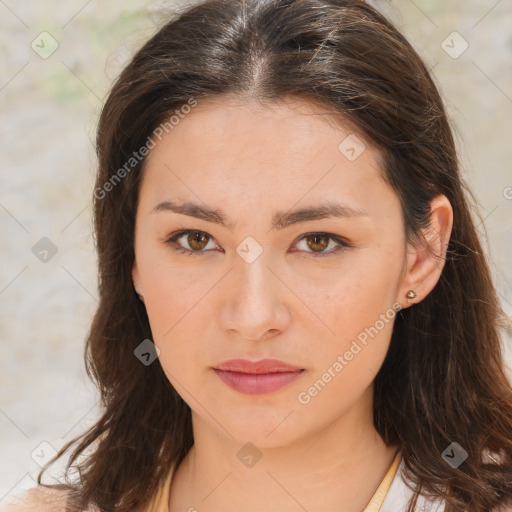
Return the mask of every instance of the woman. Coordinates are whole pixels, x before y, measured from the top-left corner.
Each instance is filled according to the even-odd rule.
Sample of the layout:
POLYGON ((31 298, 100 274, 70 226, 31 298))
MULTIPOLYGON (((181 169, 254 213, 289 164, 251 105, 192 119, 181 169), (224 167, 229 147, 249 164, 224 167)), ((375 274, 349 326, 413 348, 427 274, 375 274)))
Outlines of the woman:
POLYGON ((100 118, 97 141, 99 169, 95 191, 95 220, 100 278, 100 303, 87 340, 88 368, 103 395, 104 415, 76 444, 69 464, 79 472, 67 485, 35 488, 15 510, 190 511, 332 511, 467 510, 476 512, 512 510, 512 391, 503 369, 499 328, 506 325, 471 214, 469 195, 460 174, 453 139, 441 98, 422 60, 393 25, 368 4, 353 0, 212 0, 193 6, 162 28, 133 58, 113 87, 100 118))

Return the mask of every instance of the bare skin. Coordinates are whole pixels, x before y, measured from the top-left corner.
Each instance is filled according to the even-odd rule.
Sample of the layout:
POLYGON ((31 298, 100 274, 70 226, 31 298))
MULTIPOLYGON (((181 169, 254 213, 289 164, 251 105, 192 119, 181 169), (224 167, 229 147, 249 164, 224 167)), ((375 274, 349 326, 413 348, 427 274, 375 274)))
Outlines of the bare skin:
POLYGON ((134 285, 146 306, 160 362, 170 382, 192 409, 194 446, 176 472, 171 487, 170 511, 229 512, 301 512, 360 512, 367 505, 394 457, 398 447, 386 445, 373 426, 373 382, 387 352, 394 322, 393 305, 410 308, 406 293, 413 288, 418 303, 433 289, 441 274, 452 225, 453 210, 444 195, 432 201, 432 229, 425 233, 425 243, 406 244, 399 196, 378 174, 380 153, 364 138, 365 150, 352 162, 338 146, 352 133, 348 126, 335 125, 310 104, 290 99, 268 109, 230 98, 203 101, 150 151, 142 184, 136 222, 136 259, 133 270, 134 285), (299 378, 277 391, 253 396, 229 388, 212 369, 217 363, 237 357, 254 361, 271 357, 304 369, 299 378), (317 218, 271 230, 274 214, 336 202, 365 215, 317 218), (181 204, 187 201, 222 211, 231 225, 226 226, 155 206, 168 201, 181 204), (373 325, 379 330, 336 372, 332 365, 347 352, 360 334, 373 325), (168 238, 184 228, 203 233, 199 240, 185 235, 171 243, 168 238), (261 255, 249 263, 236 249, 240 246, 251 251, 262 249, 261 255), (262 457, 250 468, 236 455, 245 446, 243 454, 262 457), (327 237, 314 238, 316 233, 339 236, 349 247, 327 237), (321 378, 325 384, 319 392, 307 392, 321 378), (196 252, 191 255, 178 252, 177 247, 196 252))

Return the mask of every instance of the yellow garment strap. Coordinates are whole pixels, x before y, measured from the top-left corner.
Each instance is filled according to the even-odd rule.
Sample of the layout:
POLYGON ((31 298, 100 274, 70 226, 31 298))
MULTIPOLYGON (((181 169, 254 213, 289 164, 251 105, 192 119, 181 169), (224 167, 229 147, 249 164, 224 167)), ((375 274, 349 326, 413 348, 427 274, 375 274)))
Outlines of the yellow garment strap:
POLYGON ((160 486, 156 495, 151 502, 148 507, 146 512, 168 512, 169 508, 170 496, 170 491, 171 483, 174 472, 174 467, 169 472, 166 478, 164 483, 160 486))
POLYGON ((380 484, 366 507, 363 512, 379 512, 381 508, 393 480, 396 474, 400 461, 401 457, 400 450, 398 450, 388 470, 380 484))
MULTIPOLYGON (((386 474, 363 512, 379 512, 382 505, 397 471, 401 459, 400 452, 398 450, 386 474)), ((168 512, 169 496, 172 478, 174 470, 171 470, 168 475, 163 485, 160 487, 158 492, 154 499, 148 508, 148 512, 168 512)))

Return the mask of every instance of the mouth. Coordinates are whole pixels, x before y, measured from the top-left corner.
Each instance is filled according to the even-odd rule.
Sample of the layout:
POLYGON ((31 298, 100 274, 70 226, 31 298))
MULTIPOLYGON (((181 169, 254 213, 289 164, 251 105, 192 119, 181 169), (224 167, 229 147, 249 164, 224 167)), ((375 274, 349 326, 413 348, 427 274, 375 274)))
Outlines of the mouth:
POLYGON ((246 360, 238 359, 224 362, 213 368, 217 376, 227 385, 231 388, 241 393, 252 395, 268 394, 276 391, 288 385, 297 379, 305 372, 304 368, 296 367, 275 359, 266 359, 254 362, 246 360))

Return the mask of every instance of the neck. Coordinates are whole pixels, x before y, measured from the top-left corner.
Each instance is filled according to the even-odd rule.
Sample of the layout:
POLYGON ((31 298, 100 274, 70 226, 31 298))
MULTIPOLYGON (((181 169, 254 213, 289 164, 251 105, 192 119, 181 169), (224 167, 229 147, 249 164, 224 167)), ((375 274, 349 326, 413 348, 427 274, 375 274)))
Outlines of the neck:
POLYGON ((247 449, 247 466, 236 456, 244 444, 227 437, 193 414, 194 436, 194 445, 174 475, 171 491, 170 512, 189 510, 216 512, 259 512, 263 511, 296 512, 301 509, 311 512, 359 512, 366 507, 389 467, 397 450, 396 446, 387 447, 373 426, 372 414, 362 417, 360 411, 355 410, 349 412, 320 432, 315 432, 288 445, 265 448, 247 449), (261 458, 252 465, 250 457, 261 453, 261 458))

